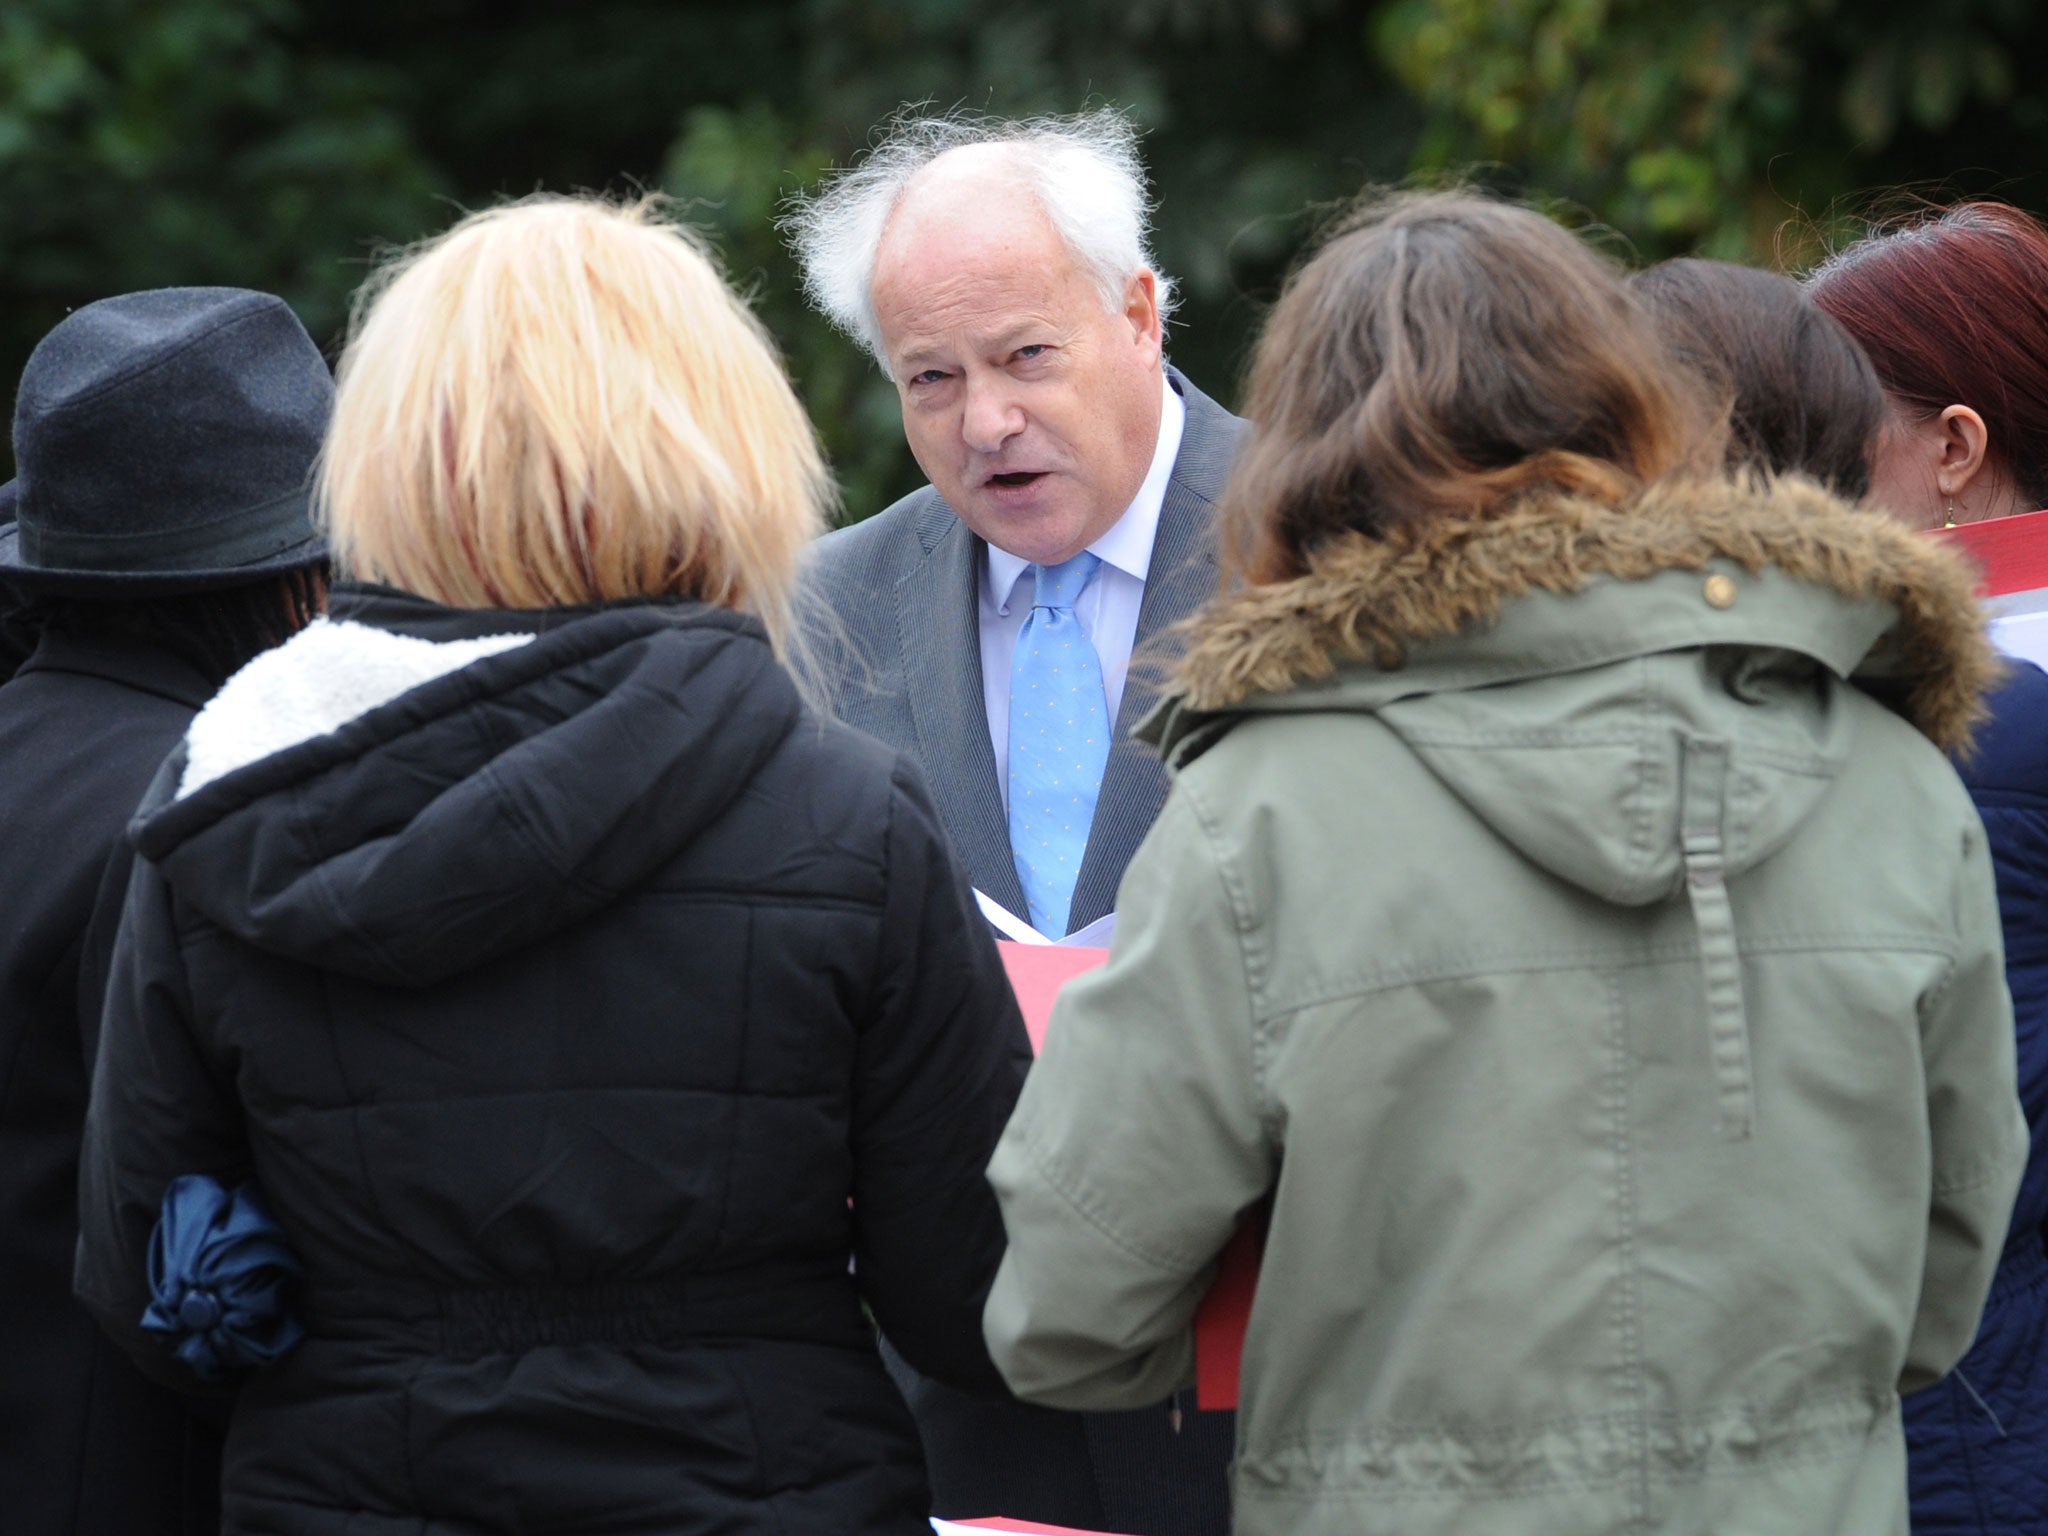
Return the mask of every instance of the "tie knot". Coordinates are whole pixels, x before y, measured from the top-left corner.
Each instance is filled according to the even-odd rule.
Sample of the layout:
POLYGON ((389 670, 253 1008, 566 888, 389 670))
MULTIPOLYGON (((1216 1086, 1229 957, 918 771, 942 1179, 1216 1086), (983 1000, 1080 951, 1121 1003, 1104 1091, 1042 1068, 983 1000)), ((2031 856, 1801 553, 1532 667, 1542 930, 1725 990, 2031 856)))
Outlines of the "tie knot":
POLYGON ((1071 610, 1100 561, 1099 557, 1085 550, 1057 566, 1032 565, 1035 583, 1034 606, 1071 610))

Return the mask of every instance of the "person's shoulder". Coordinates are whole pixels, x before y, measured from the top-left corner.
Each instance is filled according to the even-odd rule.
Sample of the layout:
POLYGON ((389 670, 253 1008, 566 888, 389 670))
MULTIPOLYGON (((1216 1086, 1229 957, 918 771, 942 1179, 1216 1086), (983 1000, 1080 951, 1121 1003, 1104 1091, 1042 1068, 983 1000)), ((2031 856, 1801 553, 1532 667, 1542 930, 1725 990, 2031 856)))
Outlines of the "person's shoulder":
POLYGON ((1212 399, 1176 368, 1169 368, 1169 383, 1184 403, 1185 419, 1181 444, 1174 464, 1174 477, 1208 502, 1216 499, 1249 429, 1249 424, 1212 399))
POLYGON ((868 518, 826 534, 811 550, 809 560, 813 577, 829 587, 852 581, 865 585, 886 570, 906 568, 926 551, 925 530, 942 517, 952 517, 935 490, 928 485, 919 487, 868 518))
POLYGON ((1963 778, 1973 791, 2019 793, 2035 800, 2048 800, 2048 672, 2030 661, 2008 658, 2009 672, 1998 688, 1985 699, 1991 716, 1978 730, 1974 752, 1961 762, 1963 778))
POLYGON ((921 770, 910 754, 832 715, 808 710, 777 751, 777 773, 792 776, 781 781, 790 798, 809 801, 813 808, 808 821, 814 825, 833 825, 842 829, 840 840, 848 846, 860 846, 871 836, 879 838, 887 827, 907 813, 920 822, 934 816, 921 770))
POLYGON ((1181 399, 1185 410, 1187 430, 1204 435, 1219 434, 1235 437, 1248 428, 1249 422, 1233 413, 1205 392, 1185 372, 1169 363, 1167 370, 1169 385, 1181 399))

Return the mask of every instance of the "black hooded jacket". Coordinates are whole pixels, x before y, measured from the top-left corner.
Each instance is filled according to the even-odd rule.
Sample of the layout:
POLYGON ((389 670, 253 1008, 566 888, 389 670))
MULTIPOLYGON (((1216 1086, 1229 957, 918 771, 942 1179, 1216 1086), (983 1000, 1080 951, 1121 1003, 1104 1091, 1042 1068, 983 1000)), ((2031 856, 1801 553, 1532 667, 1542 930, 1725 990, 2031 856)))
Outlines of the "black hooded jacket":
POLYGON ((441 637, 524 631, 465 651, 348 624, 319 624, 231 681, 163 771, 131 833, 141 856, 119 940, 83 1162, 79 1295, 151 1371, 177 1381, 184 1368, 135 1325, 147 1303, 145 1251, 166 1182, 185 1172, 257 1181, 305 1267, 301 1347, 243 1381, 231 1422, 224 1493, 230 1532, 924 1532, 928 1500, 914 1427, 879 1361, 862 1303, 919 1368, 967 1388, 1001 1391, 982 1344, 979 1313, 1003 1240, 983 1168, 1021 1083, 1029 1051, 1001 966, 914 769, 886 747, 807 713, 753 620, 684 602, 562 614, 479 613, 418 626, 441 637))

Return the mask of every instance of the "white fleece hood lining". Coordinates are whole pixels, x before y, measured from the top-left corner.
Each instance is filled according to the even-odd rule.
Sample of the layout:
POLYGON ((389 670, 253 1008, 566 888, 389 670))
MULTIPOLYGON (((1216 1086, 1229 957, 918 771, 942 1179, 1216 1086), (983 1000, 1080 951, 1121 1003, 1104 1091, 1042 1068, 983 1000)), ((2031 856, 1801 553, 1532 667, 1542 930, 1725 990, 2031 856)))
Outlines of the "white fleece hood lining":
POLYGON ((220 777, 340 727, 408 691, 475 662, 530 642, 532 634, 512 633, 438 643, 354 623, 320 619, 279 647, 261 654, 236 673, 195 718, 186 736, 187 762, 177 793, 180 799, 220 777))

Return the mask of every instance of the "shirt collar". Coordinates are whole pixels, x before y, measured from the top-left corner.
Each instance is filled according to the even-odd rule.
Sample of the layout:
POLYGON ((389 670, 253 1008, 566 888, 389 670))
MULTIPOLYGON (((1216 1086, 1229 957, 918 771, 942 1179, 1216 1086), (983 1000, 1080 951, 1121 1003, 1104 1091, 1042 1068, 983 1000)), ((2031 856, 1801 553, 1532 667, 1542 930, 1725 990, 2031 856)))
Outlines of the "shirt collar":
POLYGON ((168 648, 117 635, 72 632, 56 625, 42 629, 34 650, 15 675, 19 677, 39 672, 75 673, 110 681, 138 691, 150 693, 197 711, 218 691, 221 680, 207 676, 198 665, 168 648))
MULTIPOLYGON (((1163 402, 1154 454, 1146 476, 1133 501, 1116 523, 1086 548, 1104 562, 1143 582, 1147 577, 1164 498, 1184 432, 1186 409, 1162 371, 1163 402)), ((1016 586, 1032 562, 989 543, 986 568, 987 600, 1000 613, 1008 610, 1016 586)))

